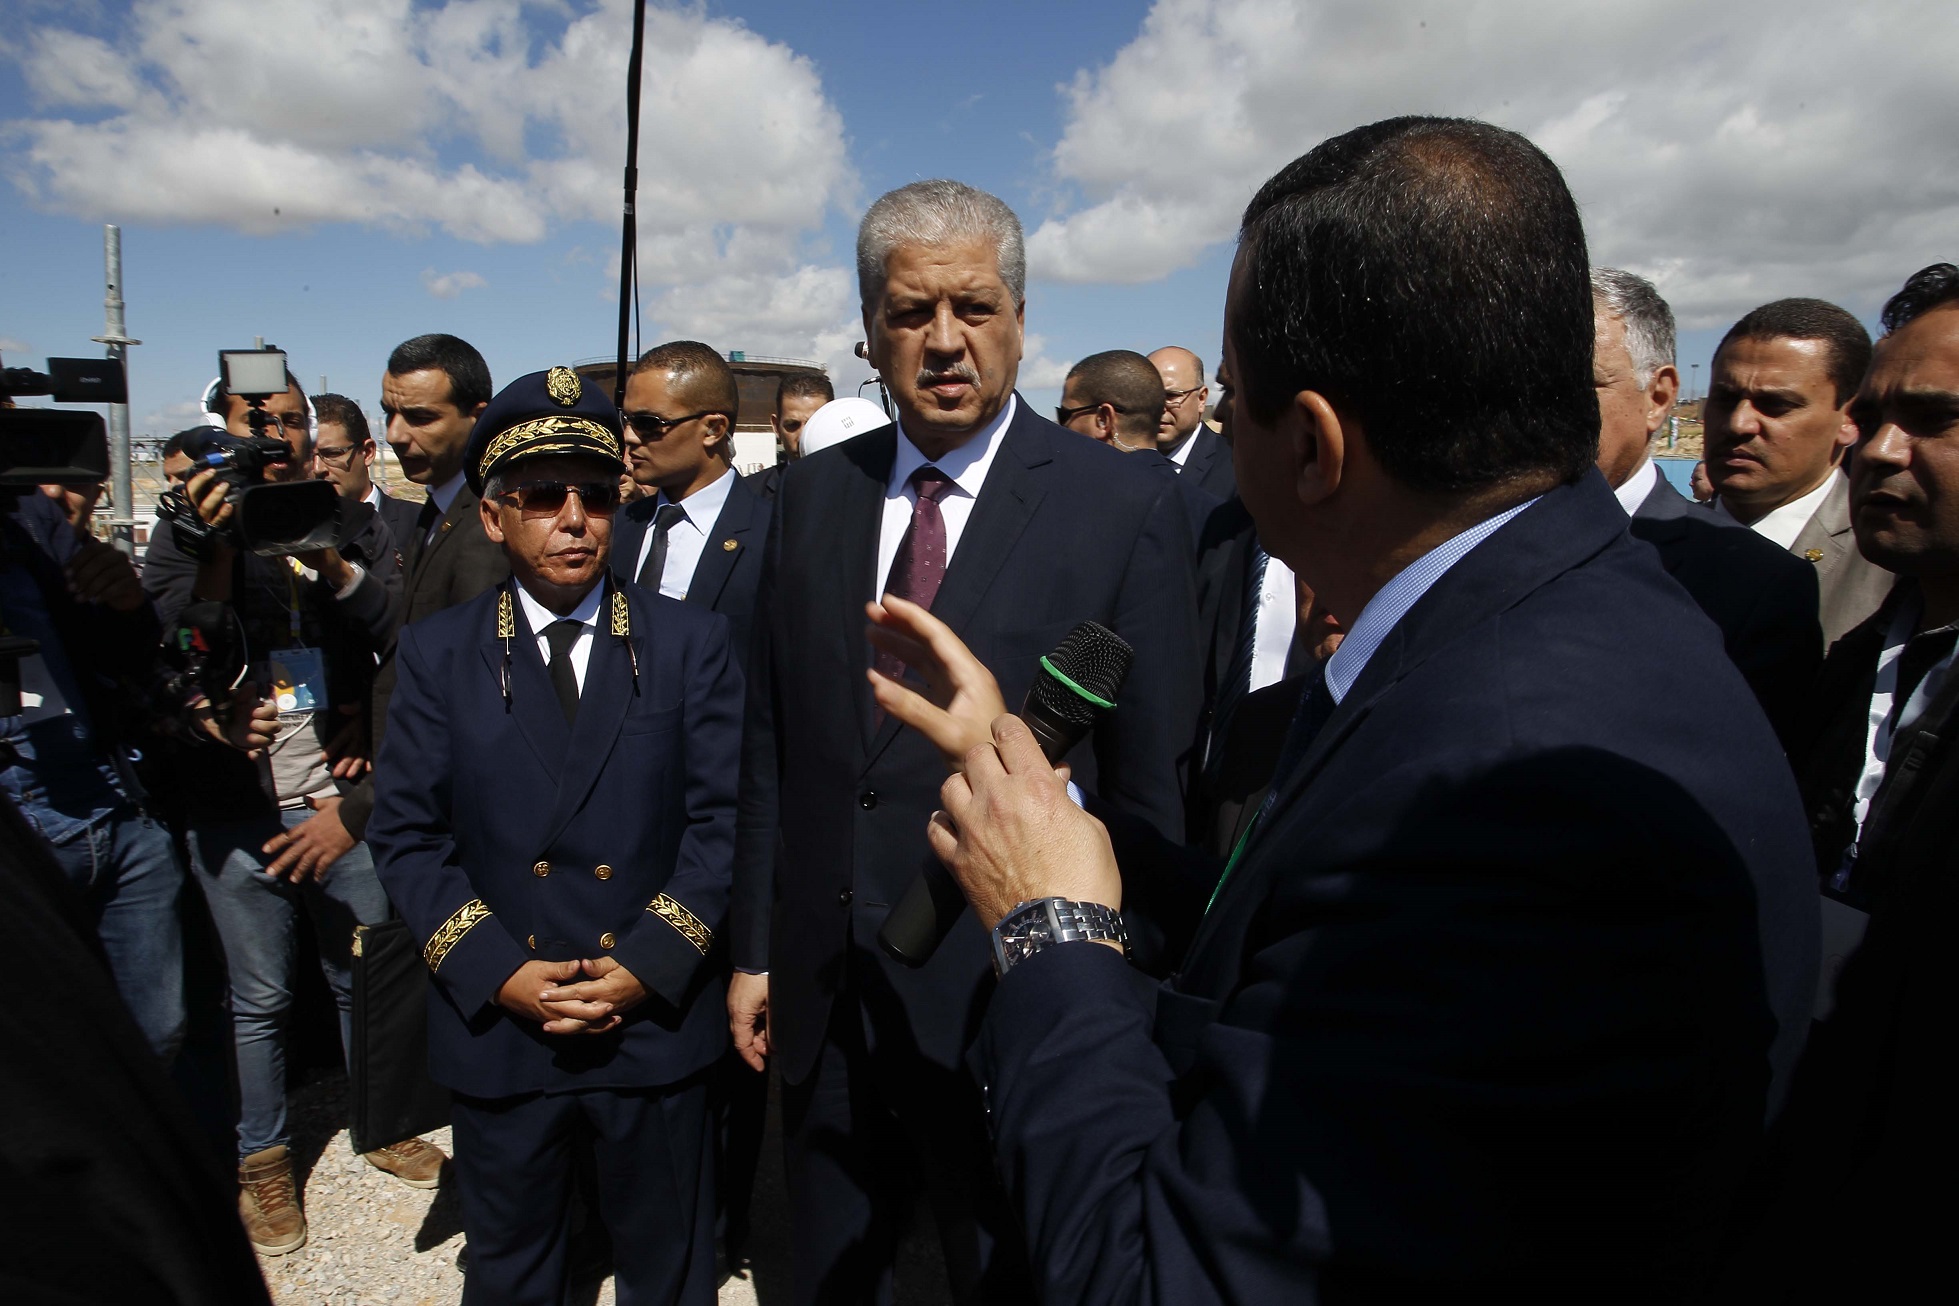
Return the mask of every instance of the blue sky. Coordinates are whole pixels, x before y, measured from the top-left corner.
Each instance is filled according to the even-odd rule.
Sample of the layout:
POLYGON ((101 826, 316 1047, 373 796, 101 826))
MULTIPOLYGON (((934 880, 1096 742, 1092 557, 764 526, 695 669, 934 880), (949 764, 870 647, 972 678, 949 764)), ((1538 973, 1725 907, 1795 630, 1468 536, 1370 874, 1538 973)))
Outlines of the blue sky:
MULTIPOLYGON (((1595 257, 1653 275, 1681 313, 1683 373, 1741 310, 1782 294, 1822 294, 1868 317, 1909 271, 1954 251, 1959 206, 1938 180, 1959 164, 1954 25, 1918 31, 1912 5, 1874 2, 1847 24, 1817 4, 1641 5, 1482 0, 1436 5, 1241 0, 903 5, 844 3, 654 6, 641 163, 647 341, 690 333, 723 348, 818 357, 855 383, 849 259, 856 217, 875 194, 918 177, 950 175, 1000 193, 1030 232, 1028 398, 1048 407, 1066 362, 1103 348, 1185 343, 1214 359, 1233 215, 1264 175, 1329 133, 1398 111, 1473 113, 1527 131, 1564 166, 1585 209, 1595 257)), ((453 331, 480 345, 498 377, 612 351, 625 0, 128 0, 7 0, 18 20, 0 41, 0 349, 11 366, 91 351, 101 327, 101 222, 123 223, 136 433, 166 434, 191 420, 186 404, 213 372, 215 351, 263 336, 287 349, 309 390, 319 378, 373 406, 387 349, 420 331, 453 331)))

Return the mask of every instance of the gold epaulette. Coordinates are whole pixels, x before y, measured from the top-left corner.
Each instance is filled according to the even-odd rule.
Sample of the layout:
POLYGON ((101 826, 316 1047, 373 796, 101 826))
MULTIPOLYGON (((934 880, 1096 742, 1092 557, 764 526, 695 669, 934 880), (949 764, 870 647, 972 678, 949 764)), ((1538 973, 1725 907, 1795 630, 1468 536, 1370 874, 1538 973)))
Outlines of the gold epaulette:
POLYGON ((645 909, 655 914, 672 926, 703 955, 709 954, 713 940, 712 932, 684 906, 665 893, 660 893, 645 909))
POLYGON ((429 940, 424 949, 424 959, 432 973, 436 971, 449 953, 471 929, 493 913, 481 899, 472 899, 450 916, 429 940))

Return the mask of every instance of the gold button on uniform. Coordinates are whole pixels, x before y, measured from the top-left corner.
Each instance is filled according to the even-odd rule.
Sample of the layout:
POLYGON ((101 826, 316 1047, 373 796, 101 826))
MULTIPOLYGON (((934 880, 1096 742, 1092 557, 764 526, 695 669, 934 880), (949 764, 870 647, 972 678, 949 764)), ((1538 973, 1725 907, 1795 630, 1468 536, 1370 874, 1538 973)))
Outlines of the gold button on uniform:
POLYGON ((528 945, 531 950, 536 951, 536 939, 534 934, 528 936, 528 945))
POLYGON ((608 932, 600 936, 599 943, 601 948, 609 950, 613 948, 616 942, 615 937, 612 933, 608 932))
POLYGON ((596 878, 602 881, 609 880, 613 874, 613 869, 609 865, 601 864, 595 868, 595 874, 596 878))
POLYGON ((550 872, 550 865, 548 861, 540 860, 534 864, 533 871, 536 876, 541 878, 547 876, 550 872))
POLYGON ((733 552, 738 546, 737 541, 731 538, 724 540, 722 547, 724 551, 733 552))

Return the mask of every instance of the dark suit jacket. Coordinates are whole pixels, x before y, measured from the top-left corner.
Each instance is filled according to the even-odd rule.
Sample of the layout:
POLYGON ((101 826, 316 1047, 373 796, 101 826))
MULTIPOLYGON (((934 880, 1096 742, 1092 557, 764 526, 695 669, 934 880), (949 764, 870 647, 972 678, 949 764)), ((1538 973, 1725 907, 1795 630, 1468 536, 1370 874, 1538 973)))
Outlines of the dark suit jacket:
POLYGON ((1231 448, 1227 443, 1207 426, 1200 424, 1190 437, 1192 444, 1191 453, 1183 465, 1181 476, 1191 480, 1200 489, 1221 502, 1237 495, 1231 448))
POLYGON ((1222 501, 1204 489, 1195 478, 1181 473, 1174 462, 1152 449, 1143 449, 1130 454, 1162 475, 1166 475, 1175 481, 1178 498, 1183 505, 1189 536, 1193 549, 1201 547, 1206 524, 1210 516, 1220 505, 1222 501))
MULTIPOLYGON (((768 501, 754 491, 749 479, 731 471, 734 480, 719 517, 704 530, 708 538, 689 586, 685 601, 729 617, 737 658, 745 658, 748 650, 755 595, 759 579, 770 511, 768 501)), ((630 581, 658 502, 656 495, 633 502, 615 520, 611 560, 612 571, 619 579, 630 581)))
POLYGON ((1020 1203, 1045 1300, 1073 1303, 1364 1300, 1660 1300, 1699 1276, 1761 1122, 1772 1072, 1792 1063, 1813 997, 1817 922, 1796 791, 1771 729, 1709 627, 1626 527, 1600 475, 1546 495, 1452 567, 1391 631, 1278 792, 1277 804, 1210 908, 1175 980, 1149 987, 1107 947, 1060 946, 1032 957, 998 985, 978 1049, 1003 1178, 1020 1203))
MULTIPOLYGON (((942 1067, 959 1068, 991 980, 985 936, 968 914, 926 967, 910 972, 883 958, 872 941, 885 916, 931 857, 924 831, 945 773, 935 749, 892 719, 876 720, 865 674, 872 661, 863 606, 873 595, 885 487, 897 448, 896 428, 884 428, 807 457, 790 467, 779 490, 756 611, 762 615, 751 656, 733 930, 733 962, 772 973, 771 1039, 790 1081, 802 1080, 814 1062, 852 945, 886 1000, 880 1027, 942 1067)), ((932 608, 994 672, 1010 705, 1020 703, 1042 657, 1085 618, 1105 623, 1133 645, 1137 656, 1116 710, 1068 757, 1083 788, 1172 832, 1182 829, 1178 766, 1194 727, 1197 681, 1187 527, 1175 486, 1139 461, 1040 419, 1022 399, 999 447, 932 608)))
POLYGON ((404 566, 409 543, 413 536, 422 505, 418 502, 393 496, 377 486, 379 501, 376 509, 390 534, 397 554, 404 566))
MULTIPOLYGON (((397 609, 397 630, 470 599, 503 582, 511 574, 501 547, 491 542, 482 529, 478 510, 479 496, 466 485, 461 488, 426 546, 419 546, 412 536, 401 545, 405 561, 401 599, 397 609)), ((346 793, 340 811, 341 822, 353 837, 361 840, 375 801, 375 786, 389 781, 378 762, 387 724, 388 704, 396 682, 395 643, 391 642, 383 650, 373 683, 371 725, 373 756, 377 759, 377 769, 346 793)))
POLYGON ((723 927, 728 898, 740 743, 741 681, 725 619, 626 584, 631 637, 611 635, 605 608, 591 648, 576 724, 568 727, 520 604, 512 603, 517 633, 507 644, 496 635, 499 589, 404 629, 396 654, 399 676, 380 765, 388 776, 367 831, 383 886, 431 960, 429 1043, 433 1077, 457 1091, 488 1098, 551 1089, 650 1086, 677 1081, 711 1064, 726 1046, 725 970, 712 943, 723 927), (502 983, 526 961, 614 956, 652 995, 612 1034, 559 1038, 495 1005, 502 983))
MULTIPOLYGON (((1813 1034, 1775 1140, 1772 1201, 1749 1250, 1731 1270, 1729 1300, 1787 1301, 1910 1300, 1939 1268, 1948 1235, 1950 1204, 1925 1197, 1925 1176, 1950 1172, 1959 1157, 1950 1120, 1951 1021, 1959 996, 1950 954, 1959 897, 1959 704, 1941 708, 1935 691, 1918 726, 1894 739, 1886 776, 1871 805, 1852 884, 1870 895, 1871 916, 1861 944, 1838 972, 1832 1012, 1813 1034)), ((1849 809, 1863 759, 1876 666, 1893 612, 1889 604, 1833 646, 1816 693, 1816 727, 1808 735, 1802 775, 1819 857, 1818 870, 1834 870, 1855 828, 1849 809)))
POLYGON ((1736 522, 1690 502, 1661 477, 1635 513, 1629 531, 1658 550, 1662 565, 1721 631, 1726 651, 1750 685, 1787 748, 1804 713, 1820 666, 1822 650, 1816 569, 1736 522))

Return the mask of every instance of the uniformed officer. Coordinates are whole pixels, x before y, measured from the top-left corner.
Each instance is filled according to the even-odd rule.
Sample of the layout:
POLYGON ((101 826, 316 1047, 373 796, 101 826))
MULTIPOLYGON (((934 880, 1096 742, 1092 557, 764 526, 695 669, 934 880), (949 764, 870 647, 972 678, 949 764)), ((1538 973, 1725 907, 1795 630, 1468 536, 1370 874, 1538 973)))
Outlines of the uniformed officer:
POLYGON ((729 899, 742 690, 725 617, 610 578, 607 561, 623 456, 618 412, 566 367, 517 379, 478 418, 465 465, 488 535, 505 549, 513 575, 505 585, 404 629, 369 838, 390 897, 422 939, 432 976, 429 1033, 432 1074, 455 1092, 456 1167, 469 1250, 465 1303, 556 1303, 563 1289, 574 1148, 591 1147, 622 1303, 710 1303, 715 1297, 706 1072, 724 1048, 724 967, 716 941, 729 899))

